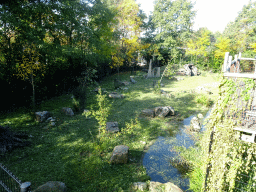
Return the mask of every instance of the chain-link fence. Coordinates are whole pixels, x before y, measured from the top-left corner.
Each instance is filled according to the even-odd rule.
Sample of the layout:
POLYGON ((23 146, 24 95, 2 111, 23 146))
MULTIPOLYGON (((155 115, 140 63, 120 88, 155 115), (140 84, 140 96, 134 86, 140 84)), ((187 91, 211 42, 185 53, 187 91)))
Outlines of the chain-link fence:
POLYGON ((31 183, 29 182, 22 183, 12 172, 7 169, 7 167, 6 167, 0 163, 0 192, 31 192, 30 187, 31 183))

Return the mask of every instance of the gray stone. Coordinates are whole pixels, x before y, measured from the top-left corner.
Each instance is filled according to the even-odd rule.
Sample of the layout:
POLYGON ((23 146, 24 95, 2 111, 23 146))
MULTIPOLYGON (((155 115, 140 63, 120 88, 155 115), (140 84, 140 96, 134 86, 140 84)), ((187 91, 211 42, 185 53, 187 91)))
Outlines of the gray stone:
POLYGON ((137 182, 133 183, 133 190, 138 190, 143 191, 147 189, 147 183, 145 182, 137 182))
POLYGON ((113 92, 109 93, 109 98, 124 98, 124 95, 123 94, 119 94, 116 92, 113 92))
POLYGON ((74 114, 73 110, 71 108, 63 107, 62 109, 62 113, 63 111, 66 115, 73 116, 74 114))
POLYGON ((196 116, 200 119, 203 119, 205 117, 200 113, 196 116))
POLYGON ((109 132, 116 133, 114 132, 119 132, 120 131, 118 127, 118 122, 107 122, 106 125, 106 130, 109 132))
POLYGON ((156 115, 155 114, 154 110, 150 109, 146 109, 142 111, 141 115, 149 117, 153 117, 152 118, 156 115))
POLYGON ((155 111, 155 115, 161 117, 165 117, 169 115, 175 115, 175 112, 173 108, 169 106, 164 106, 166 107, 156 107, 154 111, 155 111))
POLYGON ((66 192, 67 190, 67 189, 64 183, 63 182, 55 181, 50 181, 40 186, 35 190, 32 192, 66 192))
POLYGON ((46 120, 46 119, 50 117, 50 113, 47 111, 44 111, 40 112, 35 112, 36 118, 37 121, 42 122, 46 120))
POLYGON ((192 73, 191 69, 192 65, 190 64, 185 64, 184 67, 185 71, 185 75, 190 76, 192 75, 192 73))
POLYGON ((192 76, 197 76, 198 74, 198 70, 196 66, 192 66, 192 70, 191 68, 192 75, 191 73, 192 76))
POLYGON ((46 120, 49 121, 54 122, 56 120, 54 118, 50 117, 46 120))
POLYGON ((131 75, 130 78, 131 83, 135 84, 136 82, 131 75))
POLYGON ((128 155, 129 147, 124 145, 118 145, 120 146, 116 146, 113 151, 110 161, 110 163, 115 164, 123 164, 127 163, 128 159, 128 155))
POLYGON ((161 83, 160 86, 162 87, 166 86, 165 85, 161 83))
POLYGON ((149 191, 152 192, 182 192, 182 190, 177 186, 170 182, 164 183, 157 182, 151 181, 149 187, 149 191))
POLYGON ((194 131, 200 131, 201 128, 200 125, 199 119, 197 117, 193 117, 190 122, 190 128, 194 131))

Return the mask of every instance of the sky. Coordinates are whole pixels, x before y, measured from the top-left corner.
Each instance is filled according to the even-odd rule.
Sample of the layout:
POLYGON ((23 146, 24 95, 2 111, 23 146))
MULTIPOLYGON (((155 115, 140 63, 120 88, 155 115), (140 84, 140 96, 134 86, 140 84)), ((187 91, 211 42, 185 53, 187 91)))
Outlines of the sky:
MULTIPOLYGON (((238 14, 242 9, 244 5, 248 5, 248 4, 250 0, 192 0, 190 1, 195 3, 194 8, 195 11, 197 11, 194 21, 194 25, 193 29, 196 30, 202 27, 207 27, 210 31, 214 32, 218 31, 222 33, 229 22, 234 21, 238 14)), ((141 9, 148 15, 149 15, 151 10, 153 13, 154 7, 153 0, 136 0, 137 3, 141 4, 141 9)))

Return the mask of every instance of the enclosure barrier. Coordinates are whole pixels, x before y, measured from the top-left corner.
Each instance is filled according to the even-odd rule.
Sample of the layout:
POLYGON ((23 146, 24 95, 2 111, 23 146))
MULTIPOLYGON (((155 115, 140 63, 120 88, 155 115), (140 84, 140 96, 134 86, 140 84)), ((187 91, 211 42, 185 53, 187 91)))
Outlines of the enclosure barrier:
POLYGON ((241 53, 240 51, 239 55, 235 55, 233 62, 232 60, 232 56, 229 56, 229 52, 226 52, 225 54, 223 68, 224 76, 226 77, 230 77, 247 78, 256 79, 256 66, 255 69, 255 70, 253 74, 244 73, 240 73, 240 62, 241 60, 254 61, 254 65, 255 67, 256 65, 256 58, 242 58, 241 53))
POLYGON ((4 191, 11 192, 31 192, 30 185, 31 187, 31 183, 30 182, 26 182, 22 183, 16 176, 3 165, 0 162, 0 192, 6 192, 4 191))

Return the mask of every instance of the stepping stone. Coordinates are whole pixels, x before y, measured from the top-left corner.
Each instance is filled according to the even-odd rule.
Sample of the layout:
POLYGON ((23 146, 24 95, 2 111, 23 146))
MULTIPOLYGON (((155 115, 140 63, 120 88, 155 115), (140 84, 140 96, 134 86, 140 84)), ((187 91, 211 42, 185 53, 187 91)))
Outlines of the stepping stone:
POLYGON ((109 132, 115 133, 120 131, 118 127, 118 122, 107 122, 106 125, 106 130, 109 132))
POLYGON ((110 161, 111 164, 126 164, 128 160, 128 155, 129 147, 124 145, 118 145, 120 146, 116 146, 113 151, 110 161))

